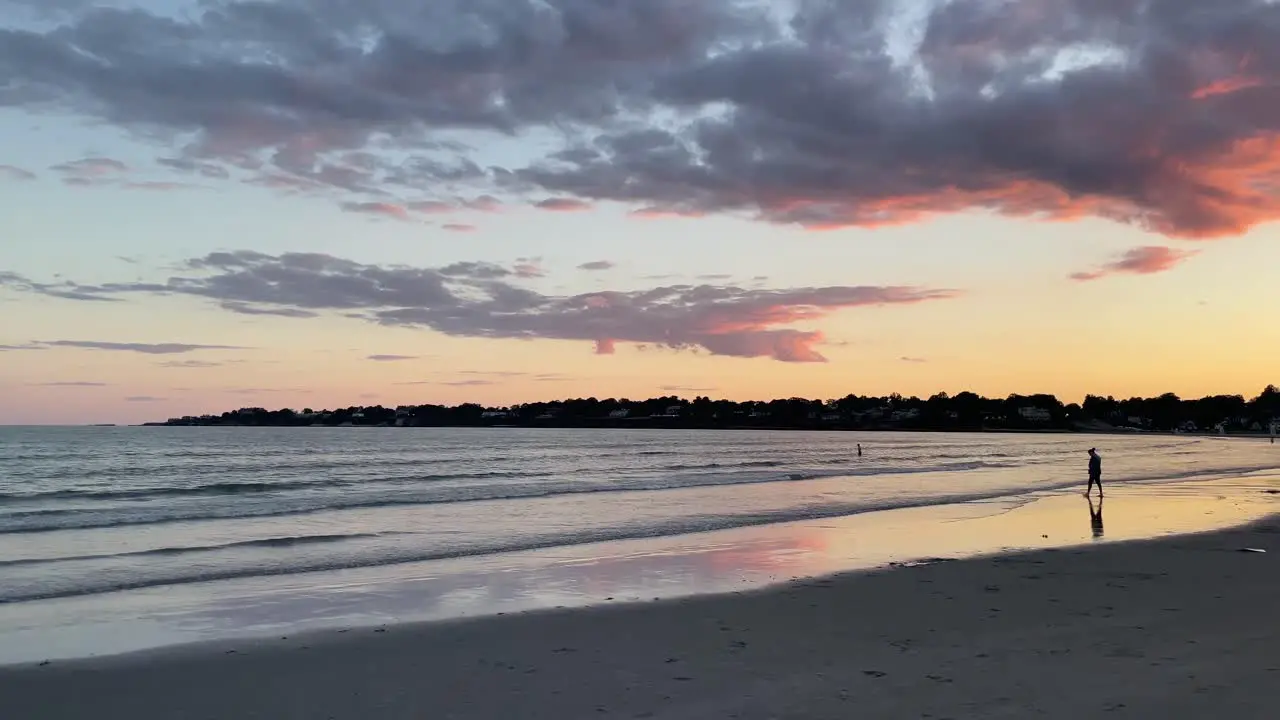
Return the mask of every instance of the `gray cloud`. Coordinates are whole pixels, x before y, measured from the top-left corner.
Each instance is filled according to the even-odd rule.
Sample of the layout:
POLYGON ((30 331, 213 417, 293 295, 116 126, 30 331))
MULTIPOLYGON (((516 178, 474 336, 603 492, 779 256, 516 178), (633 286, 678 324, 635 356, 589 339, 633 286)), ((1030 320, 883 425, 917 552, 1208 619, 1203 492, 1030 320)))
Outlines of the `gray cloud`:
POLYGON ((223 366, 226 363, 197 360, 184 360, 182 361, 168 361, 157 364, 161 367, 180 369, 205 369, 223 366))
POLYGON ((418 356, 397 355, 387 354, 379 354, 377 355, 370 355, 366 358, 371 361, 380 362, 396 362, 414 360, 419 359, 418 356))
POLYGON ((62 347, 106 351, 131 352, 152 355, 160 355, 183 354, 200 351, 211 350, 236 350, 247 349, 239 346, 186 344, 176 343, 162 343, 158 344, 70 340, 58 340, 54 341, 39 341, 39 345, 47 347, 62 347))
POLYGON ((590 209, 590 203, 576 198, 549 198, 534 203, 535 207, 545 210, 560 212, 573 212, 584 211, 590 209))
POLYGON ((300 309, 261 307, 242 302, 229 301, 221 303, 222 308, 238 314, 290 318, 315 318, 317 313, 300 309))
POLYGON ((604 271, 612 269, 616 266, 613 262, 604 260, 592 261, 580 264, 577 269, 588 271, 604 271))
POLYGON ((136 403, 140 403, 163 402, 167 400, 167 398, 143 395, 137 396, 130 396, 123 399, 127 402, 136 403))
MULTIPOLYGON (((287 253, 277 257, 252 251, 218 252, 186 262, 190 272, 161 283, 122 283, 77 287, 79 293, 116 299, 139 294, 184 295, 205 298, 226 307, 273 313, 309 313, 335 312, 388 326, 426 328, 452 336, 504 339, 546 339, 591 341, 599 354, 612 354, 617 342, 702 349, 716 355, 771 358, 790 362, 824 362, 815 346, 823 340, 822 332, 792 328, 795 323, 815 321, 839 310, 872 306, 905 305, 958 297, 959 291, 901 286, 839 286, 780 289, 746 289, 729 285, 672 285, 632 291, 605 291, 569 296, 548 295, 514 284, 513 280, 537 276, 536 259, 524 259, 509 269, 492 263, 466 262, 435 268, 369 265, 318 253, 287 253)), ((184 352, 222 346, 150 345, 76 342, 73 346, 153 352, 184 352)))
POLYGON ((100 382, 82 381, 60 381, 56 382, 36 383, 35 386, 46 387, 66 387, 93 388, 108 387, 108 384, 100 382))
POLYGON ((111 302, 116 299, 98 293, 81 291, 79 284, 71 283, 47 284, 34 282, 25 277, 15 273, 0 270, 0 288, 34 293, 58 298, 84 301, 111 302))
POLYGON ((6 179, 22 181, 27 181, 36 179, 36 175, 29 171, 15 166, 0 164, 0 179, 6 179))
POLYGON ((916 364, 920 364, 927 363, 927 359, 923 358, 907 356, 904 356, 899 359, 903 362, 916 364))
POLYGON ((978 210, 1057 221, 1095 215, 1185 237, 1230 236, 1280 216, 1274 145, 1280 125, 1280 5, 1269 0, 1048 0, 1011 9, 1006 0, 954 0, 929 4, 912 40, 899 3, 801 0, 783 4, 754 0, 378 0, 356 3, 339 0, 225 0, 181 18, 64 2, 74 13, 47 29, 0 29, 0 105, 37 112, 54 111, 104 121, 183 150, 159 161, 176 171, 213 176, 249 173, 258 185, 336 193, 348 209, 397 217, 374 196, 393 188, 537 199, 544 208, 575 209, 602 201, 621 201, 648 215, 744 214, 767 221, 823 228, 914 222, 934 214, 978 210), (518 133, 537 139, 546 156, 524 166, 491 167, 475 148, 518 133))

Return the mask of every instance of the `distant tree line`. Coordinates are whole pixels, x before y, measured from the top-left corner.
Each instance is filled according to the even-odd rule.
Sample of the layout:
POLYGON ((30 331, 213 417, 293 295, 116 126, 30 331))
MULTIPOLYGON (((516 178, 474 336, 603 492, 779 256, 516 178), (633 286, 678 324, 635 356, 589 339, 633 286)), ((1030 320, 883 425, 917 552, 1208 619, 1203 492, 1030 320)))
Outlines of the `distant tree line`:
POLYGON ((1125 399, 1088 395, 1082 404, 1065 404, 1051 394, 1011 395, 1005 398, 987 398, 971 392, 940 393, 924 399, 893 394, 883 397, 849 396, 831 401, 797 398, 737 402, 700 396, 691 400, 669 395, 645 400, 584 398, 493 407, 478 404, 350 407, 332 410, 244 408, 215 415, 169 419, 164 425, 307 426, 453 426, 761 428, 814 429, 1001 430, 1216 432, 1265 432, 1280 419, 1280 390, 1271 384, 1250 401, 1239 395, 1224 395, 1185 400, 1170 392, 1157 397, 1125 399))

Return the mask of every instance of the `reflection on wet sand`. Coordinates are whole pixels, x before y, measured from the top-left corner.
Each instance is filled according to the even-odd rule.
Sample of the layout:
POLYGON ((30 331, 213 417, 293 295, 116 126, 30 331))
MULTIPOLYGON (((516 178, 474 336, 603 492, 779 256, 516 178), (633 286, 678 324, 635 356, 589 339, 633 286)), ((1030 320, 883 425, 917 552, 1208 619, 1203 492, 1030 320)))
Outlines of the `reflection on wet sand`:
POLYGON ((1089 504, 1092 536, 1095 540, 1103 538, 1104 533, 1103 514, 1103 498, 1099 496, 1096 504, 1091 496, 1086 496, 1089 504))
POLYGON ((0 662, 79 656, 206 640, 288 634, 304 630, 466 617, 535 609, 629 602, 753 589, 788 580, 939 557, 959 558, 1011 550, 1072 546, 1097 541, 1112 542, 1231 527, 1264 517, 1280 508, 1280 479, 1244 478, 1230 481, 1112 487, 1111 532, 1103 539, 1102 506, 1090 504, 1090 533, 1078 523, 1078 496, 1073 492, 870 513, 847 517, 694 534, 324 573, 176 586, 41 603, 0 605, 0 662))

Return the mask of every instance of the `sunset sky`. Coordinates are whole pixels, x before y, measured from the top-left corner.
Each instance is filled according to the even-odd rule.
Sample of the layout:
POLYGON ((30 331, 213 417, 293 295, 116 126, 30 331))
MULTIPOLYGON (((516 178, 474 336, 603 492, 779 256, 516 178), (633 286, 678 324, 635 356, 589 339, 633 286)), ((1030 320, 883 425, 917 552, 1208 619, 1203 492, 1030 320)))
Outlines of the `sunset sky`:
POLYGON ((1280 30, 1280 4, 1263 0, 943 0, 912 2, 706 0, 0 0, 0 423, 134 422, 253 406, 288 407, 477 402, 500 405, 573 396, 709 395, 734 399, 946 392, 1150 395, 1254 394, 1280 374, 1280 30))

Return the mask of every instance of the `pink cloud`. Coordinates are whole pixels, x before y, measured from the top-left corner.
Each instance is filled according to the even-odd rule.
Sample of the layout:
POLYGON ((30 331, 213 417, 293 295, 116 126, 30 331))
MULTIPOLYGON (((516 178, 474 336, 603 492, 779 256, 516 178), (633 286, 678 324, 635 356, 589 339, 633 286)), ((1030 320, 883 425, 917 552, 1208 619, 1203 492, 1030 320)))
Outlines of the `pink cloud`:
POLYGON ((458 208, 456 205, 450 202, 438 200, 427 200, 409 203, 407 207, 414 211, 429 214, 442 214, 455 212, 458 208))
POLYGON ((1091 271, 1076 272, 1070 275, 1071 279, 1083 282, 1096 280, 1115 274, 1155 274, 1170 270, 1195 254, 1193 251, 1185 251, 1163 246, 1143 246, 1131 249, 1114 261, 1091 271))
POLYGON ((402 221, 406 221, 410 219, 409 211, 403 206, 392 203, 382 202, 347 202, 342 204, 342 209, 348 212, 368 214, 402 221))
POLYGON ((99 157, 89 157, 56 165, 50 169, 64 173, 69 176, 85 178, 103 178, 126 173, 130 170, 123 162, 109 158, 99 157))
POLYGON ((512 269, 517 277, 529 279, 544 277, 546 273, 545 269, 535 260, 517 262, 512 269))
POLYGON ((556 198, 549 198, 535 203, 535 207, 548 211, 559 212, 579 212, 587 210, 591 208, 591 204, 585 201, 575 198, 560 197, 556 198))

